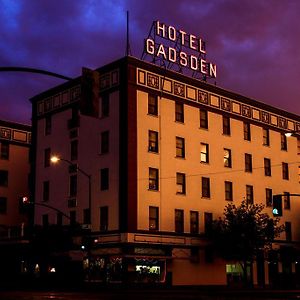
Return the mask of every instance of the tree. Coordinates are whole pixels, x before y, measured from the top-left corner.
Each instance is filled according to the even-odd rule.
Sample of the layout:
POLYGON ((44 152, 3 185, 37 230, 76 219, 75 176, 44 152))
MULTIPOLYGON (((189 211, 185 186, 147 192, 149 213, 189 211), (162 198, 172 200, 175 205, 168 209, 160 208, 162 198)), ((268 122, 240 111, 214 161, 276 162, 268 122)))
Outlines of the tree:
POLYGON ((248 285, 247 272, 247 268, 251 266, 257 254, 262 250, 271 249, 273 240, 284 230, 284 226, 279 224, 280 218, 271 218, 268 214, 263 212, 264 205, 260 204, 249 204, 245 201, 243 201, 239 206, 231 203, 225 207, 223 217, 213 221, 211 233, 211 237, 215 248, 218 254, 226 260, 229 260, 237 262, 241 265, 243 272, 243 277, 245 285, 248 285))

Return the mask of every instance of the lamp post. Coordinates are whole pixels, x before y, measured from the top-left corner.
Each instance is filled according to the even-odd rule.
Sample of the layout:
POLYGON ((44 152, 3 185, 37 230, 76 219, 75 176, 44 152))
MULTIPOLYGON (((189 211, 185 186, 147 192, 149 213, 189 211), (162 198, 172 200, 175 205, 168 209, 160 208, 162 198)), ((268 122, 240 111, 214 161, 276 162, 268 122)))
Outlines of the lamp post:
MULTIPOLYGON (((76 169, 88 179, 88 222, 86 223, 91 224, 91 175, 86 172, 80 168, 76 165, 76 169)), ((58 156, 52 156, 50 159, 53 164, 57 164, 60 161, 66 162, 68 164, 72 166, 74 166, 74 164, 70 161, 66 159, 62 158, 58 156)))

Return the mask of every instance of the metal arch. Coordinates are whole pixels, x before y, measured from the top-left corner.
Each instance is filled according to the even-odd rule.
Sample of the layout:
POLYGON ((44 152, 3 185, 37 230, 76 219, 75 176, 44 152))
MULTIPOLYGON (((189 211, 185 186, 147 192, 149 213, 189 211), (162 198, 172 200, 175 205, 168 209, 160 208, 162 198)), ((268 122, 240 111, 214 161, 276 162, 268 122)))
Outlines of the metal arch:
POLYGON ((48 71, 39 69, 24 67, 0 67, 0 72, 21 72, 36 73, 45 75, 55 77, 69 81, 73 79, 72 78, 62 75, 48 71))

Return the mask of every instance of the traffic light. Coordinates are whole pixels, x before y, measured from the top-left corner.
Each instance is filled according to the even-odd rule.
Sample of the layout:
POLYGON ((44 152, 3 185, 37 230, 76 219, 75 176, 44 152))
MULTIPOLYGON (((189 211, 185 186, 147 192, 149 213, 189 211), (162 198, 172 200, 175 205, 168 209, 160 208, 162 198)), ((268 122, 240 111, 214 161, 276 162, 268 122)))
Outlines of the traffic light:
POLYGON ((282 216, 282 195, 274 195, 273 198, 273 208, 272 213, 273 211, 273 216, 280 217, 278 216, 282 216))

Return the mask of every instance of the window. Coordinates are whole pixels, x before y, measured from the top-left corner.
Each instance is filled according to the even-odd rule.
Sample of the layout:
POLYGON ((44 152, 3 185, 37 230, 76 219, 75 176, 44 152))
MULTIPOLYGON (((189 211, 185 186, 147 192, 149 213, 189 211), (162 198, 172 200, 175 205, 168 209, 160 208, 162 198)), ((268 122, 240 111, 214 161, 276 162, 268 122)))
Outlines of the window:
POLYGON ((184 105, 183 103, 175 102, 175 121, 178 122, 182 122, 183 124, 184 120, 184 105))
POLYGON ((246 122, 243 123, 244 133, 244 140, 251 141, 251 134, 250 127, 250 123, 246 122))
POLYGON ((194 234, 198 234, 199 232, 199 213, 196 211, 190 211, 190 233, 194 234))
POLYGON ((7 212, 7 198, 5 197, 0 197, 0 214, 6 214, 7 212))
POLYGON ((279 134, 281 135, 281 150, 283 150, 287 151, 287 138, 285 134, 283 133, 279 134))
POLYGON ((158 207, 150 206, 149 209, 149 230, 159 230, 159 209, 158 207))
POLYGON ((211 232, 213 219, 213 214, 208 212, 205 212, 204 215, 204 226, 205 234, 209 234, 211 232))
POLYGON ((272 197, 272 189, 268 188, 265 189, 266 199, 266 206, 268 207, 272 207, 272 202, 273 204, 272 197))
POLYGON ((71 177, 70 175, 69 188, 69 196, 72 197, 76 196, 77 194, 77 175, 72 175, 71 177))
POLYGON ((101 109, 102 107, 101 112, 102 112, 101 116, 104 117, 108 117, 109 115, 109 107, 110 109, 109 100, 109 95, 110 94, 106 93, 101 96, 101 109))
POLYGON ((102 206, 104 207, 100 207, 100 231, 107 231, 108 229, 108 206, 102 206))
POLYGON ((292 233, 291 226, 291 222, 285 222, 285 228, 286 240, 288 241, 292 241, 292 233))
POLYGON ((263 130, 263 145, 265 146, 269 146, 270 144, 269 129, 265 128, 261 129, 263 130))
POLYGON ((70 211, 70 225, 75 225, 76 223, 76 211, 70 211))
POLYGON ((185 142, 184 138, 178 137, 176 137, 176 157, 183 158, 185 158, 185 142))
POLYGON ((63 224, 63 214, 61 212, 57 212, 56 219, 57 219, 56 223, 59 227, 60 226, 63 224))
POLYGON ((229 135, 231 134, 230 123, 230 118, 226 116, 223 116, 223 134, 225 135, 229 135))
POLYGON ((202 109, 200 109, 200 128, 204 129, 208 129, 208 112, 206 110, 202 109))
POLYGON ((179 209, 175 209, 175 232, 178 233, 183 233, 184 231, 184 211, 179 209))
POLYGON ((5 187, 9 186, 8 185, 8 171, 6 170, 0 170, 0 186, 5 187))
POLYGON ((148 135, 148 151, 158 153, 158 132, 149 130, 148 135))
POLYGON ((245 153, 245 172, 252 172, 252 155, 247 153, 245 153))
POLYGON ((267 158, 264 158, 264 170, 265 176, 271 176, 271 160, 267 158))
POLYGON ((50 189, 50 185, 49 181, 44 181, 43 184, 43 201, 49 201, 50 189))
POLYGON ((51 134, 52 126, 52 120, 51 116, 46 116, 45 119, 45 135, 49 135, 51 134))
POLYGON ((253 190, 253 186, 251 185, 246 185, 246 198, 247 204, 252 204, 254 203, 253 190))
POLYGON ((200 152, 201 150, 200 157, 200 161, 203 163, 209 163, 209 145, 205 143, 201 143, 200 146, 200 152))
POLYGON ((282 162, 282 178, 286 180, 289 180, 289 174, 288 163, 282 162))
POLYGON ((204 177, 202 177, 202 197, 209 198, 210 198, 210 178, 204 177))
POLYGON ((108 190, 109 188, 109 170, 108 168, 104 168, 100 170, 100 189, 103 190, 108 190))
POLYGON ((158 100, 157 96, 152 94, 148 94, 148 114, 157 116, 158 114, 158 100))
POLYGON ((71 147, 71 161, 79 159, 78 158, 78 140, 73 140, 70 145, 71 147))
POLYGON ((101 133, 101 144, 100 151, 101 149, 101 154, 104 154, 109 152, 109 131, 105 131, 101 133))
POLYGON ((43 227, 47 227, 49 224, 49 219, 48 214, 43 214, 42 217, 42 225, 43 227))
POLYGON ((289 192, 285 192, 284 191, 283 196, 284 209, 290 210, 291 206, 290 205, 290 196, 289 192))
POLYGON ((91 223, 91 219, 90 210, 91 209, 87 208, 83 210, 83 223, 85 224, 89 224, 91 223))
POLYGON ((46 148, 44 151, 44 167, 49 167, 50 165, 51 150, 50 148, 46 148))
POLYGON ((159 175, 158 169, 154 168, 149 168, 149 190, 158 190, 159 188, 158 173, 159 175))
POLYGON ((229 149, 224 148, 224 167, 226 167, 231 168, 232 166, 231 150, 229 149))
POLYGON ((0 154, 0 159, 5 160, 9 160, 9 143, 7 142, 2 141, 0 145, 1 145, 0 154))
POLYGON ((233 201, 233 186, 231 181, 225 181, 225 200, 228 201, 233 201))
POLYGON ((176 193, 179 194, 185 194, 186 192, 186 181, 185 174, 183 173, 176 173, 176 182, 177 188, 176 193))

